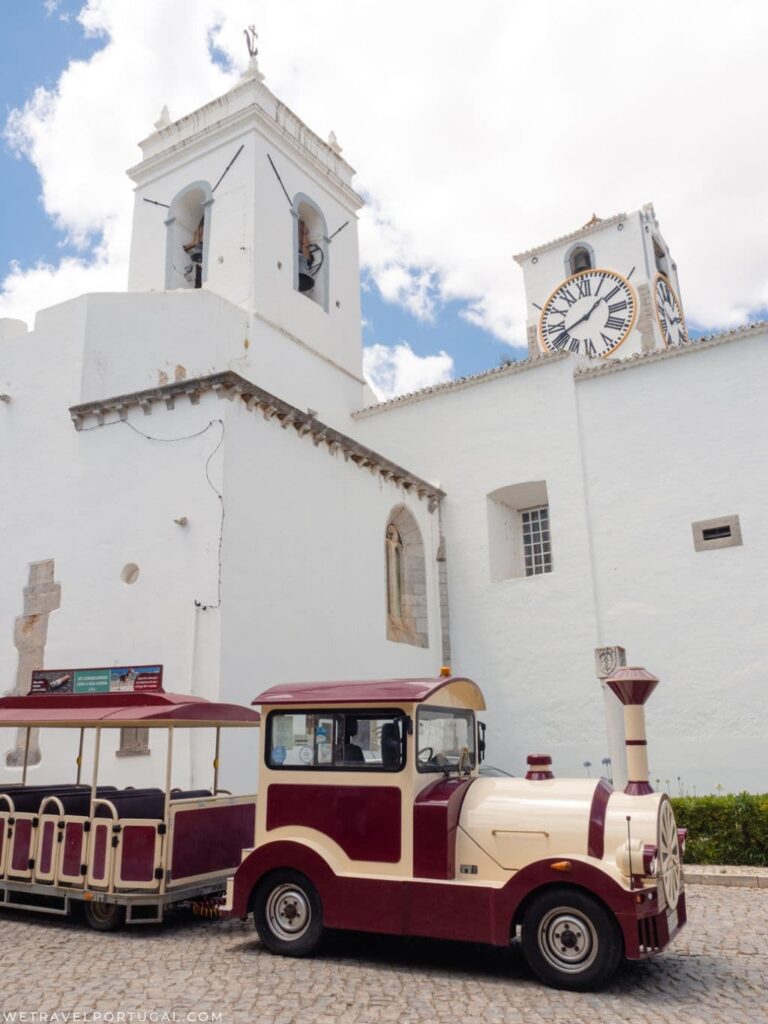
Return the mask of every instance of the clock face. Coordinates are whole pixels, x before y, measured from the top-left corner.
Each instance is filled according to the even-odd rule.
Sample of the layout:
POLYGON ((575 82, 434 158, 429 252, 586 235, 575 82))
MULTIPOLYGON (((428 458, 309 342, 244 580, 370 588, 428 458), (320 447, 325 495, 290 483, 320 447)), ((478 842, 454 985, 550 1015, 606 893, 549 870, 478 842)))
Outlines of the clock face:
POLYGON ((674 291, 665 276, 657 274, 654 285, 655 310, 660 329, 666 346, 681 344, 688 341, 687 329, 680 304, 674 291))
POLYGON ((613 353, 626 339, 634 324, 637 308, 635 293, 628 281, 617 272, 601 269, 589 269, 569 277, 554 291, 542 309, 539 324, 539 342, 544 352, 569 351, 595 357, 604 357, 613 353))

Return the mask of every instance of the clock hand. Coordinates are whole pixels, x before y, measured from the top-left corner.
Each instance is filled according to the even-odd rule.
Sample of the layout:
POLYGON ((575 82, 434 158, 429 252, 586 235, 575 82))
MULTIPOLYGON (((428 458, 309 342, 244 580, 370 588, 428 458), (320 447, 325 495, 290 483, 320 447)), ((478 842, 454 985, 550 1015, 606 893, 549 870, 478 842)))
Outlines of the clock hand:
POLYGON ((593 305, 587 313, 580 318, 567 328, 569 332, 573 330, 573 328, 582 322, 588 319, 600 303, 603 300, 597 299, 593 305))

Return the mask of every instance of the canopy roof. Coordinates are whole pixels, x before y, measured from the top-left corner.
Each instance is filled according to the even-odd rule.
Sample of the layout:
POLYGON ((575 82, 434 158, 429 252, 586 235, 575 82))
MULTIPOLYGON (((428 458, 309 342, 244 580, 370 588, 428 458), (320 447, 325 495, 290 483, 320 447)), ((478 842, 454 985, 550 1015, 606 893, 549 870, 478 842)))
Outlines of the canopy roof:
POLYGON ((7 696, 0 699, 0 726, 29 727, 124 727, 134 725, 145 727, 179 726, 183 727, 246 726, 258 726, 260 715, 251 709, 232 704, 214 703, 193 695, 159 692, 149 692, 100 693, 84 694, 36 694, 25 696, 7 696))
MULTIPOLYGON (((256 705, 273 704, 287 705, 300 704, 305 706, 333 704, 365 704, 422 703, 437 691, 452 684, 463 683, 476 690, 476 684, 464 677, 439 677, 435 678, 415 678, 380 680, 344 681, 280 684, 265 690, 251 702, 256 705)), ((480 694, 480 707, 485 707, 480 694)))

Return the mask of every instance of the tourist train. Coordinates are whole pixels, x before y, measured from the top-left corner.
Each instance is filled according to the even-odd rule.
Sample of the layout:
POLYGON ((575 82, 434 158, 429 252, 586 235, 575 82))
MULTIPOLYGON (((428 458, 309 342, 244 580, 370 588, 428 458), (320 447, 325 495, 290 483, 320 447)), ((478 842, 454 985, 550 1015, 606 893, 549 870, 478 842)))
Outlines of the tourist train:
POLYGON ((606 682, 624 705, 630 782, 618 792, 604 779, 556 779, 547 755, 531 755, 525 779, 484 771, 484 698, 474 681, 445 672, 438 678, 278 685, 255 697, 256 710, 163 691, 159 686, 115 692, 67 692, 67 681, 34 693, 0 698, 0 727, 15 726, 29 738, 32 729, 69 728, 79 736, 74 782, 29 785, 26 755, 20 783, 0 787, 0 905, 64 915, 81 905, 90 926, 107 931, 126 923, 159 922, 171 903, 242 920, 252 915, 263 944, 274 953, 300 957, 315 952, 325 928, 470 941, 504 947, 519 937, 526 962, 542 981, 557 988, 590 989, 606 984, 624 958, 642 959, 663 951, 687 920, 681 861, 685 836, 677 827, 668 795, 652 792, 647 773, 644 704, 659 680, 643 669, 620 668, 606 682), (98 779, 102 731, 120 727, 166 731, 167 759, 164 786, 116 789, 98 779), (236 796, 219 788, 221 741, 226 729, 260 726, 258 792, 236 796), (210 789, 172 789, 173 737, 179 729, 213 729, 215 752, 210 789), (91 779, 82 779, 85 735, 94 731, 91 779))

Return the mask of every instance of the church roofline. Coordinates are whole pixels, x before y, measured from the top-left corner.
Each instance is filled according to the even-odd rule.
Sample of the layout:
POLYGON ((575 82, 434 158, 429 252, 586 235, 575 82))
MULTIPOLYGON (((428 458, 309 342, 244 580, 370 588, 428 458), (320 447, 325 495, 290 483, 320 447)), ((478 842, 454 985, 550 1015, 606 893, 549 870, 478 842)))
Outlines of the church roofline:
POLYGON ((761 320, 735 328, 711 334, 683 344, 645 353, 639 353, 624 359, 592 360, 565 352, 547 354, 511 363, 507 365, 403 395, 362 409, 353 413, 354 419, 360 419, 401 406, 429 399, 437 395, 462 389, 570 358, 575 362, 574 375, 577 380, 599 376, 635 368, 678 356, 691 354, 750 337, 763 331, 768 332, 768 320, 761 320))
POLYGON ((202 394, 212 392, 223 398, 242 401, 250 411, 260 411, 267 421, 274 419, 284 429, 293 428, 300 438, 310 437, 315 447, 323 445, 330 454, 341 452, 344 458, 410 492, 415 492, 419 498, 426 498, 431 512, 445 495, 443 491, 364 445, 268 392, 232 371, 225 371, 216 374, 183 380, 152 388, 70 406, 69 412, 76 430, 95 429, 83 426, 89 418, 96 418, 96 426, 103 425, 107 416, 117 414, 118 418, 126 421, 129 410, 141 408, 146 416, 151 414, 153 405, 164 403, 167 409, 172 410, 176 401, 186 398, 194 405, 199 403, 202 394))
POLYGON ((713 348, 735 341, 743 340, 761 332, 768 332, 768 320, 760 320, 734 328, 704 336, 682 344, 670 346, 665 349, 636 354, 624 359, 606 360, 598 365, 582 365, 575 370, 575 377, 580 378, 590 378, 642 366, 667 359, 713 348))
POLYGON ((569 353, 557 352, 512 362, 483 372, 432 386, 396 397, 356 411, 352 415, 356 419, 386 411, 394 407, 424 400, 445 392, 458 390, 478 384, 557 362, 569 357, 569 353))
POLYGON ((560 246, 564 243, 595 233, 605 228, 627 219, 628 215, 622 212, 607 218, 599 218, 584 225, 576 230, 513 256, 514 260, 519 264, 533 256, 560 246))

